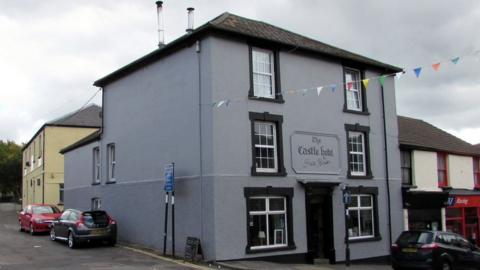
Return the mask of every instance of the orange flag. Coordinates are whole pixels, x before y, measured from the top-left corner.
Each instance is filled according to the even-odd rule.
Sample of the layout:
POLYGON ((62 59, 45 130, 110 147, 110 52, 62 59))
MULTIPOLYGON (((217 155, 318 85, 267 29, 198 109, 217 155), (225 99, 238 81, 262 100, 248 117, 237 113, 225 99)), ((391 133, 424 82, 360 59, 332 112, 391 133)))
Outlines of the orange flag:
POLYGON ((432 67, 435 71, 438 71, 440 68, 440 64, 442 63, 435 63, 437 64, 433 64, 432 67))

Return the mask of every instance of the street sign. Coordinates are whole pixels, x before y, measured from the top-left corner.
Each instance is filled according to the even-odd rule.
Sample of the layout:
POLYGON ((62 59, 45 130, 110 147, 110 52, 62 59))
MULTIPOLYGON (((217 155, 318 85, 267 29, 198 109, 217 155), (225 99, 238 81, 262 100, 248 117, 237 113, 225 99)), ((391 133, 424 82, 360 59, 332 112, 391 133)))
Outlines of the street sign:
POLYGON ((343 195, 343 203, 346 204, 350 204, 351 202, 351 195, 350 191, 346 190, 344 190, 343 195))
POLYGON ((174 164, 172 163, 170 164, 168 164, 164 165, 164 169, 165 183, 164 190, 167 192, 173 192, 174 190, 174 164))

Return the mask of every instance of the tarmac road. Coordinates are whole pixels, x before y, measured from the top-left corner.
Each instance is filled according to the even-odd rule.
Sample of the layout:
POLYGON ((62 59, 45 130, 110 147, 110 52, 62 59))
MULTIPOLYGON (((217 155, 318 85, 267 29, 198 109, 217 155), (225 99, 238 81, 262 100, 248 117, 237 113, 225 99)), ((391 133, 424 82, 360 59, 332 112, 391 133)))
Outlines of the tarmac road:
POLYGON ((31 236, 27 233, 19 232, 19 228, 15 212, 11 211, 0 211, 0 270, 20 269, 22 270, 33 269, 37 270, 50 269, 89 270, 89 269, 102 270, 118 269, 123 270, 131 269, 146 270, 161 269, 184 270, 194 269, 187 266, 177 264, 148 256, 119 247, 93 246, 88 246, 73 250, 68 248, 64 242, 52 242, 47 234, 31 236))

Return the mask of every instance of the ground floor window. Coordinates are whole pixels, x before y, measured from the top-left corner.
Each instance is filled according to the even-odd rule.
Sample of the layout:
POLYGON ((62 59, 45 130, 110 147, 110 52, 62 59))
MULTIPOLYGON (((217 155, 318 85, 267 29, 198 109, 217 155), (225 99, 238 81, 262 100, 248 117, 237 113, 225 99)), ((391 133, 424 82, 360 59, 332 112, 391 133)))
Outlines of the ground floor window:
POLYGON ((360 186, 358 187, 348 187, 347 189, 351 195, 350 203, 346 206, 347 220, 346 220, 348 232, 349 240, 358 241, 376 239, 380 239, 378 216, 378 205, 377 203, 378 187, 366 187, 360 186))
POLYGON ((247 209, 247 240, 248 244, 246 249, 247 253, 252 253, 266 251, 272 249, 286 249, 295 248, 293 241, 292 218, 292 213, 291 200, 293 196, 293 188, 276 188, 269 187, 265 188, 245 188, 245 193, 247 209))
POLYGON ((101 199, 99 198, 92 198, 91 201, 91 209, 94 210, 100 210, 101 208, 101 199))

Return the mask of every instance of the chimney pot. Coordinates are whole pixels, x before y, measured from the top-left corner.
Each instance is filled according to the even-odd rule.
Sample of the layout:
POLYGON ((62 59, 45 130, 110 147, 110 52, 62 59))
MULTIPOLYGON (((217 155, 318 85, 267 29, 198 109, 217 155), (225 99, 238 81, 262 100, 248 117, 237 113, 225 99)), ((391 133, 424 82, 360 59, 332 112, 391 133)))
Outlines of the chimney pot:
POLYGON ((187 27, 186 32, 189 33, 193 32, 194 24, 194 9, 193 7, 189 7, 188 9, 187 7, 188 19, 188 23, 187 27))
POLYGON ((163 1, 156 1, 157 11, 157 16, 158 36, 158 42, 159 40, 158 47, 160 48, 164 46, 164 28, 163 9, 163 1))

